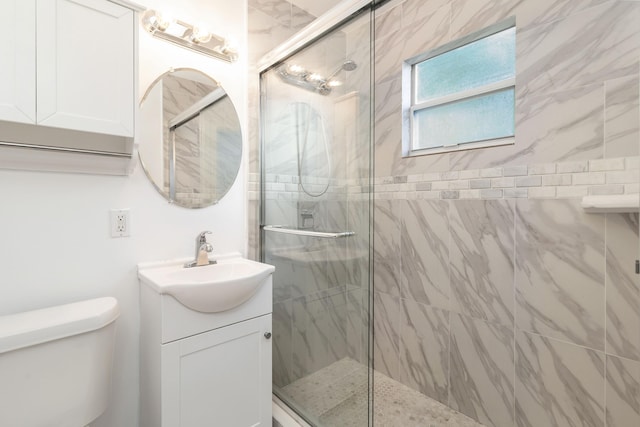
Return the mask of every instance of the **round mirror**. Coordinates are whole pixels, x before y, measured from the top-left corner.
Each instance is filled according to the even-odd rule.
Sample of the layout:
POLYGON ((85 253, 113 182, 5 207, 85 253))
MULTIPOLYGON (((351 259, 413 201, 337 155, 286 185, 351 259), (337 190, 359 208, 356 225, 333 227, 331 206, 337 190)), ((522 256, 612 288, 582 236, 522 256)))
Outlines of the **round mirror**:
POLYGON ((242 148, 241 130, 237 113, 229 97, 219 83, 198 70, 181 68, 169 71, 155 80, 147 90, 141 102, 139 144, 139 156, 146 174, 161 194, 171 202, 187 208, 201 208, 217 203, 227 192, 235 180, 241 162, 242 148))

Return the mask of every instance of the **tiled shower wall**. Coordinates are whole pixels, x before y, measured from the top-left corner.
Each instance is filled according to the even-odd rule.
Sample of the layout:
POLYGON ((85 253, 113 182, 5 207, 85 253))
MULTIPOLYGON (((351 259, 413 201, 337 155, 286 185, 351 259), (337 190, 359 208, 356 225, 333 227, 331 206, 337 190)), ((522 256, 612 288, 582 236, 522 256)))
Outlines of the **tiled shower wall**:
MULTIPOLYGON (((176 196, 182 206, 198 206, 204 203, 211 203, 213 194, 203 183, 200 166, 200 156, 201 144, 199 140, 198 120, 192 120, 175 129, 175 150, 179 160, 175 172, 176 196)), ((169 118, 175 117, 179 113, 191 106, 201 98, 215 89, 214 82, 209 85, 169 74, 162 78, 163 114, 163 121, 168 122, 169 118), (183 96, 175 96, 176 93, 187 94, 183 96)), ((163 167, 164 193, 169 195, 169 154, 172 150, 169 145, 172 140, 168 126, 163 126, 163 167)))
MULTIPOLYGON (((248 0, 248 45, 249 51, 248 104, 249 130, 246 136, 249 142, 249 174, 259 174, 259 76, 257 68, 257 64, 262 56, 273 49, 313 21, 315 17, 286 0, 248 0)), ((259 202, 257 198, 250 198, 248 205, 248 256, 252 259, 259 260, 259 229, 259 202)))
POLYGON ((640 48, 640 1, 464 0, 407 0, 390 2, 376 12, 375 205, 374 244, 374 352, 375 368, 489 426, 640 426, 640 287, 633 269, 638 250, 638 214, 586 214, 579 204, 584 195, 637 193, 639 132, 638 87, 640 48), (401 61, 511 17, 517 17, 516 135, 515 145, 408 158, 402 158, 401 61))
MULTIPOLYGON (((579 205, 583 195, 636 193, 638 189, 638 77, 640 2, 609 0, 407 0, 390 2, 376 12, 375 91, 376 212, 375 233, 375 363, 378 370, 490 426, 640 426, 640 290, 633 267, 638 245, 638 214, 584 214, 579 205), (401 60, 511 17, 517 16, 516 143, 512 146, 408 158, 401 158, 401 60)), ((258 173, 257 153, 258 81, 252 83, 250 173, 258 173)), ((262 2, 252 1, 249 9, 252 46, 266 35, 293 29, 289 20, 273 30, 251 25, 262 2)), ((252 208, 250 253, 257 257, 257 201, 249 201, 252 208)), ((335 183, 356 191, 361 182, 335 183)), ((257 175, 251 175, 249 191, 257 191, 257 175)), ((297 200, 295 190, 288 196, 273 187, 284 199, 297 200)))
MULTIPOLYGON (((347 58, 357 64, 357 69, 340 74, 342 85, 332 89, 330 94, 322 95, 285 83, 275 72, 266 73, 264 84, 269 95, 264 104, 263 118, 270 124, 265 130, 265 151, 266 193, 263 202, 266 208, 265 223, 312 229, 316 231, 352 231, 356 234, 348 238, 325 239, 265 233, 265 261, 276 266, 274 277, 274 385, 281 388, 347 357, 366 362, 368 330, 366 319, 368 290, 369 202, 368 193, 347 193, 346 182, 370 181, 370 52, 369 48, 370 18, 365 16, 317 42, 312 48, 297 53, 293 62, 324 75, 331 75, 347 58), (299 165, 298 148, 305 154, 299 165)), ((249 200, 258 199, 258 176, 250 175, 249 200)), ((289 396, 297 401, 301 396, 289 396)))
MULTIPOLYGON (((357 63, 359 68, 344 76, 345 84, 333 90, 331 96, 323 96, 287 85, 271 74, 268 113, 276 136, 269 141, 266 156, 272 171, 267 170, 266 223, 298 226, 300 212, 304 211, 313 214, 312 227, 316 230, 353 230, 358 237, 332 241, 271 233, 266 236, 266 262, 275 265, 273 321, 274 347, 273 380, 275 386, 280 388, 346 357, 366 361, 368 329, 366 319, 368 278, 367 274, 369 238, 368 215, 368 199, 360 200, 361 194, 347 195, 345 184, 348 177, 367 175, 370 165, 368 156, 370 131, 369 74, 370 52, 359 45, 362 39, 368 40, 370 27, 368 22, 347 34, 337 31, 313 49, 297 55, 296 60, 306 67, 327 75, 336 70, 347 57, 357 63), (297 172, 295 136, 296 125, 287 106, 294 101, 307 102, 321 113, 331 150, 331 171, 322 171, 323 179, 304 176, 305 188, 310 192, 322 193, 328 183, 327 176, 335 177, 326 193, 319 197, 304 195, 297 172), (365 128, 359 132, 354 123, 364 124, 365 128), (361 111, 367 120, 359 120, 357 111, 361 111)), ((315 19, 287 1, 249 1, 250 63, 254 65, 262 55, 315 19)), ((259 87, 258 75, 257 70, 250 78, 250 169, 248 194, 249 198, 249 256, 257 259, 259 255, 258 231, 259 205, 258 137, 259 87)), ((315 175, 314 170, 306 170, 305 175, 315 175)), ((332 2, 327 0, 323 5, 329 8, 332 2)), ((290 396, 296 401, 300 396, 290 396)))

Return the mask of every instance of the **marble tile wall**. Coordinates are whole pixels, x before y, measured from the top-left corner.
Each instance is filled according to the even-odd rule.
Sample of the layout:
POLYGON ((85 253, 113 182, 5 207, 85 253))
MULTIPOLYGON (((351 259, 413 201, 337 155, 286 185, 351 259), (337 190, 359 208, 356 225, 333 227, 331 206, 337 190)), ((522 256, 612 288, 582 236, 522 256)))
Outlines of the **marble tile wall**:
MULTIPOLYGON (((275 266, 274 279, 274 383, 281 387, 327 366, 347 356, 366 364, 368 356, 369 305, 368 276, 368 250, 360 250, 360 246, 368 248, 368 241, 352 241, 348 239, 324 239, 267 232, 265 236, 265 262, 275 266)), ((346 202, 331 201, 317 202, 298 202, 267 200, 268 217, 276 223, 291 224, 301 205, 306 210, 315 212, 317 225, 321 229, 346 230, 349 226, 349 217, 362 215, 357 206, 347 206, 346 202)))
POLYGON ((274 320, 274 347, 277 357, 274 361, 274 382, 281 387, 346 357, 367 363, 368 354, 369 306, 368 243, 369 229, 362 217, 368 217, 368 201, 326 200, 264 200, 268 223, 296 226, 300 210, 314 214, 314 227, 318 230, 355 230, 356 236, 343 239, 320 239, 311 237, 274 233, 265 234, 265 262, 275 266, 274 279, 274 320))
MULTIPOLYGON (((259 77, 256 66, 261 57, 313 21, 316 17, 285 0, 248 0, 248 62, 249 66, 248 87, 248 131, 246 137, 248 141, 248 173, 259 174, 259 77)), ((259 203, 250 201, 248 207, 248 256, 252 259, 259 260, 259 253, 258 229, 259 223, 259 203)), ((259 200, 255 198, 251 200, 259 200)))
MULTIPOLYGON (((393 0, 376 11, 375 86, 374 361, 376 369, 490 427, 640 426, 640 283, 633 270, 638 248, 638 213, 587 214, 579 204, 585 195, 638 194, 640 179, 638 160, 640 140, 639 82, 640 59, 640 2, 612 0, 393 0), (402 157, 402 60, 515 15, 517 32, 516 129, 515 145, 414 157, 402 157)), ((360 183, 346 183, 351 189, 360 183)))
POLYGON ((376 80, 375 139, 377 177, 413 175, 417 174, 588 160, 638 155, 638 63, 640 40, 636 24, 640 18, 640 6, 637 1, 603 0, 556 1, 552 0, 392 0, 376 12, 375 75, 376 80), (402 158, 402 84, 401 67, 404 60, 445 43, 515 15, 517 32, 516 85, 516 145, 406 158, 402 158))
MULTIPOLYGON (((619 0, 392 0, 375 12, 375 127, 374 320, 374 363, 377 370, 489 426, 636 426, 640 425, 640 287, 632 268, 638 249, 638 214, 586 214, 580 207, 580 198, 590 194, 638 194, 640 115, 638 98, 640 47, 640 2, 619 0), (512 146, 407 158, 402 158, 401 65, 404 59, 511 17, 517 17, 516 140, 512 146)), ((327 280, 315 284, 320 300, 299 295, 297 302, 281 288, 278 318, 283 345, 277 357, 287 362, 275 376, 283 385, 308 371, 293 354, 297 344, 310 354, 316 344, 325 362, 343 354, 360 354, 365 345, 351 339, 364 320, 361 303, 368 300, 367 291, 357 287, 335 294, 327 280), (322 314, 319 323, 345 333, 335 338, 309 322, 308 313, 322 314), (338 311, 327 310, 328 304, 343 308, 338 311)), ((250 2, 250 16, 256 17, 256 38, 268 34, 281 41, 290 25, 285 4, 274 2, 269 20, 263 16, 267 1, 250 2)), ((306 201, 293 177, 285 174, 268 177, 271 194, 264 202, 295 206, 306 201)), ((252 101, 249 194, 252 220, 256 225, 258 204, 257 95, 252 101)), ((326 201, 357 200, 371 189, 366 181, 333 181, 326 201)), ((358 283, 362 275, 347 267, 346 283, 358 283)), ((362 213, 347 213, 354 226, 362 213)), ((278 269, 285 276, 291 268, 283 265, 278 269)), ((256 95, 259 81, 251 81, 256 95)))
MULTIPOLYGON (((581 197, 591 195, 626 195, 638 194, 640 187, 640 156, 624 157, 526 165, 415 174, 404 176, 379 176, 374 179, 376 198, 381 200, 450 199, 508 199, 515 198, 560 199, 581 197)), ((341 179, 311 178, 307 184, 318 192, 329 185, 326 198, 333 200, 343 200, 366 196, 371 190, 367 179, 341 179)), ((297 176, 286 174, 267 174, 265 182, 265 199, 270 200, 312 200, 302 190, 297 176)), ((259 200, 259 174, 249 174, 249 200, 259 200)))
POLYGON ((255 65, 261 57, 313 21, 316 17, 287 0, 248 0, 249 63, 255 65))
MULTIPOLYGON (((195 118, 176 129, 175 136, 175 150, 178 154, 175 173, 176 185, 176 198, 185 206, 192 204, 197 207, 201 202, 210 203, 215 199, 215 194, 207 185, 203 185, 200 164, 199 123, 195 118)), ((163 80, 163 118, 165 122, 173 118, 180 112, 191 106, 205 95, 211 92, 216 87, 187 79, 168 75, 163 80)), ((169 149, 168 145, 170 141, 168 126, 164 126, 164 160, 165 170, 169 171, 169 149)), ((164 174, 164 189, 168 194, 169 188, 169 173, 164 174)))
MULTIPOLYGON (((259 172, 259 77, 256 67, 258 60, 266 53, 291 36, 314 18, 285 0, 248 0, 248 47, 249 51, 248 102, 248 132, 245 136, 248 140, 248 172, 257 178, 259 172)), ((308 353, 315 350, 314 345, 322 345, 323 337, 316 333, 312 343, 305 343, 301 334, 307 327, 304 314, 305 301, 299 301, 294 305, 292 279, 294 263, 282 257, 274 259, 273 254, 267 254, 266 262, 276 265, 277 269, 274 278, 273 332, 274 336, 273 357, 273 384, 278 387, 284 387, 307 369, 298 357, 294 363, 294 346, 308 353), (294 328, 294 317, 300 324, 300 328, 294 328)), ((260 260, 259 238, 260 204, 257 196, 248 200, 248 258, 260 260)), ((287 214, 291 209, 273 204, 269 210, 275 223, 287 223, 287 214)), ((299 267, 310 271, 309 263, 301 262, 299 267)), ((258 195, 258 179, 253 182, 253 191, 258 195)), ((316 356, 312 362, 318 364, 316 356)))
POLYGON ((639 311, 640 285, 633 271, 638 245, 638 214, 589 214, 582 211, 579 198, 551 200, 518 199, 502 200, 377 200, 375 210, 375 253, 382 255, 398 251, 402 254, 394 265, 375 262, 374 359, 375 369, 489 426, 606 425, 635 426, 640 420, 640 324, 639 311))
POLYGON ((199 132, 201 143, 201 155, 205 160, 201 160, 200 167, 202 171, 209 171, 210 177, 201 172, 200 189, 203 193, 209 193, 216 201, 221 199, 235 181, 237 170, 232 170, 228 165, 239 165, 242 157, 242 137, 234 106, 228 96, 221 99, 201 112, 198 119, 199 123, 199 132))
MULTIPOLYGON (((263 77, 270 94, 265 107, 265 116, 270 126, 264 136, 267 142, 264 156, 269 196, 263 200, 266 214, 265 223, 313 229, 317 231, 339 231, 354 230, 354 238, 329 240, 269 233, 265 237, 265 261, 276 266, 274 277, 274 384, 281 388, 302 377, 307 376, 345 357, 367 363, 370 295, 368 290, 369 214, 368 198, 348 196, 345 183, 363 175, 369 180, 370 161, 364 154, 369 150, 370 119, 365 115, 367 128, 363 131, 357 127, 363 124, 358 115, 369 113, 368 52, 360 47, 362 38, 368 36, 370 29, 368 23, 337 31, 319 41, 312 48, 296 53, 295 62, 325 75, 331 75, 347 58, 357 62, 357 70, 336 72, 344 85, 332 89, 330 96, 324 96, 287 84, 272 71, 263 77), (299 147, 303 151, 299 177, 297 153, 299 147), (310 214, 309 223, 303 223, 301 213, 310 214), (301 134, 306 136, 302 142, 296 138, 301 134), (329 155, 324 150, 325 144, 329 146, 329 155)), ((250 48, 256 51, 250 55, 253 61, 298 30, 303 21, 295 5, 282 1, 249 1, 250 48), (252 37, 261 39, 255 45, 251 44, 252 37)), ((258 143, 258 79, 251 80, 254 117, 250 117, 249 247, 251 256, 258 258, 259 180, 257 147, 258 143)))

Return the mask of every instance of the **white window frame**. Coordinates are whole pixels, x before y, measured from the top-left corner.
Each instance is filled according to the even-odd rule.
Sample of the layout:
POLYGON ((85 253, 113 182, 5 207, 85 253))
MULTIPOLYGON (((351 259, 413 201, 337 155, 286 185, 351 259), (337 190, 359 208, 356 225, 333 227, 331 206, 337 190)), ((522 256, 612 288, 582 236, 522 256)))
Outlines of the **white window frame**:
POLYGON ((440 105, 445 105, 450 103, 496 92, 504 89, 515 88, 516 78, 514 77, 482 86, 433 99, 425 102, 416 103, 417 91, 416 78, 416 65, 434 57, 508 29, 515 27, 515 16, 504 21, 429 51, 408 59, 404 61, 402 73, 403 103, 402 107, 403 113, 403 157, 443 153, 498 146, 511 145, 515 144, 515 135, 500 138, 459 143, 436 147, 420 148, 413 148, 418 139, 417 128, 414 122, 415 113, 424 109, 440 105))

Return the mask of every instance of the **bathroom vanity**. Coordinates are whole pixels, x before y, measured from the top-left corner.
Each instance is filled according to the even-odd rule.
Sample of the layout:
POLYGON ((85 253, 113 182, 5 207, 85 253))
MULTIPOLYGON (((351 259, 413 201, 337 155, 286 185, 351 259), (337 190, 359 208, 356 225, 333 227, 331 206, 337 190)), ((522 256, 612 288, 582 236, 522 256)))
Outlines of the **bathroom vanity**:
POLYGON ((145 427, 186 427, 221 426, 230 427, 271 426, 271 359, 272 266, 244 259, 238 254, 216 257, 218 263, 203 267, 183 268, 185 260, 139 264, 141 324, 140 342, 141 408, 140 426, 145 427))

